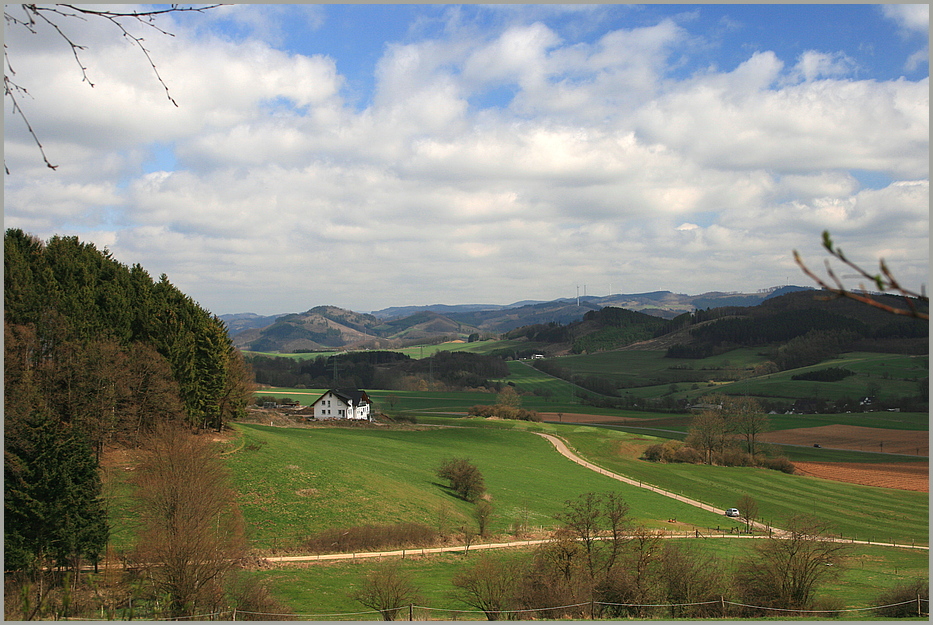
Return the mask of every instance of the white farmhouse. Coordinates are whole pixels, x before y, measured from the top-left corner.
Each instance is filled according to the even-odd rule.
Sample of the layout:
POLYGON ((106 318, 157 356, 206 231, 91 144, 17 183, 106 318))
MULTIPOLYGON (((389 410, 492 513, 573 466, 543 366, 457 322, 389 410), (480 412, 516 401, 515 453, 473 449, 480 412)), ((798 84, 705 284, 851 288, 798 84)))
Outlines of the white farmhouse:
POLYGON ((371 420, 371 408, 372 402, 364 390, 352 389, 333 389, 328 391, 312 404, 313 412, 313 418, 319 420, 334 419, 371 420))

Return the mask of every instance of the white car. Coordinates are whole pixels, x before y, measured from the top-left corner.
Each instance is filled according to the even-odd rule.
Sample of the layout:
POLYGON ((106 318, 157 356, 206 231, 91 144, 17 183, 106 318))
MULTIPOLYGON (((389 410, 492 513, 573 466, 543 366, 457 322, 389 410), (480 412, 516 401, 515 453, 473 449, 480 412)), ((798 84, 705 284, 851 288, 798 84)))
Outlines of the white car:
POLYGON ((739 517, 740 513, 738 509, 736 508, 730 508, 725 511, 725 515, 728 517, 739 517))

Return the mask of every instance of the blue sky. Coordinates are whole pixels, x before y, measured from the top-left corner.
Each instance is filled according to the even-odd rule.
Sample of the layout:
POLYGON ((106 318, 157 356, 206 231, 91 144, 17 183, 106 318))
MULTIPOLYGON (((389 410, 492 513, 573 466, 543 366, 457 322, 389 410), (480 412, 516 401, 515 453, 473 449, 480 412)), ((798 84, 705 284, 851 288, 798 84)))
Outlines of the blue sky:
POLYGON ((212 312, 292 313, 325 303, 363 311, 408 304, 500 303, 571 296, 585 282, 591 294, 668 290, 690 293, 753 290, 806 280, 791 258, 797 248, 814 268, 822 265, 820 234, 826 228, 855 259, 872 268, 882 256, 908 285, 918 290, 928 276, 929 94, 928 7, 924 5, 235 5, 159 18, 169 37, 136 24, 178 107, 172 106, 144 57, 106 23, 68 21, 94 87, 88 87, 66 45, 52 32, 26 33, 6 25, 10 62, 32 97, 22 103, 57 171, 44 167, 37 149, 7 102, 5 124, 5 224, 40 235, 75 234, 171 280, 212 312))

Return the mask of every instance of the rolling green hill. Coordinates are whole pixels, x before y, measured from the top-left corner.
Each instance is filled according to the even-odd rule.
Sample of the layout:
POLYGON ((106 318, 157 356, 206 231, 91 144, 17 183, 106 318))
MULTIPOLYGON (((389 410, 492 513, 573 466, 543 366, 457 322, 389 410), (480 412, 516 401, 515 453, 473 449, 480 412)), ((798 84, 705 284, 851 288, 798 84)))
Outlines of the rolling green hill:
POLYGON ((844 484, 759 469, 647 463, 626 449, 639 449, 652 442, 652 437, 584 426, 460 419, 461 425, 490 425, 495 427, 342 428, 338 427, 282 428, 245 424, 236 426, 242 438, 226 459, 233 472, 254 545, 270 546, 326 529, 359 524, 413 521, 435 527, 445 507, 452 524, 469 523, 471 505, 452 496, 433 473, 443 458, 468 456, 482 471, 497 515, 491 529, 501 534, 523 519, 536 526, 550 527, 563 502, 585 492, 619 491, 629 504, 633 518, 652 527, 666 527, 667 518, 701 528, 733 523, 725 518, 636 487, 623 484, 583 468, 558 455, 548 442, 530 432, 536 430, 563 435, 580 454, 608 469, 723 508, 731 507, 746 493, 758 499, 763 518, 778 526, 789 516, 802 510, 831 521, 845 537, 925 543, 928 537, 927 494, 844 484))

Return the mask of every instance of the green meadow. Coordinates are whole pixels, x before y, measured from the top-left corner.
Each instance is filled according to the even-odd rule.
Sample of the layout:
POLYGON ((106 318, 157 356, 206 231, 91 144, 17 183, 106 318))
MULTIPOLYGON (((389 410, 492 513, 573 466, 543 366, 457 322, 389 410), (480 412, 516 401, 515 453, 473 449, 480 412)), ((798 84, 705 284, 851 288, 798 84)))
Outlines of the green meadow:
POLYGON ((925 493, 860 486, 754 468, 650 463, 636 459, 643 447, 658 440, 641 434, 584 426, 457 419, 443 420, 466 427, 333 427, 285 428, 243 424, 236 426, 242 439, 235 442, 238 450, 228 456, 254 545, 279 547, 321 530, 350 525, 415 521, 435 528, 444 519, 457 526, 470 522, 471 505, 454 497, 433 473, 444 457, 468 457, 482 470, 496 513, 490 531, 505 534, 518 522, 547 529, 565 501, 585 492, 614 490, 623 494, 635 519, 650 526, 664 527, 668 519, 699 528, 725 527, 736 522, 589 471, 558 455, 549 443, 531 432, 545 431, 562 436, 584 457, 611 471, 723 508, 734 507, 744 494, 757 499, 763 519, 778 527, 791 515, 804 512, 832 521, 842 537, 876 541, 926 544, 928 539, 928 499, 925 493))
POLYGON ((502 535, 518 524, 544 528, 553 527, 564 502, 586 492, 621 492, 635 519, 651 527, 666 527, 668 518, 700 528, 738 526, 737 522, 636 487, 626 485, 584 468, 560 456, 546 440, 522 429, 441 427, 401 428, 327 427, 287 428, 242 424, 236 427, 242 438, 232 443, 235 450, 224 457, 233 474, 252 543, 258 547, 295 547, 302 538, 321 530, 355 525, 418 522, 434 528, 445 522, 454 528, 475 523, 470 516, 472 505, 456 498, 434 474, 443 458, 468 457, 481 469, 495 511, 490 531, 502 535))

